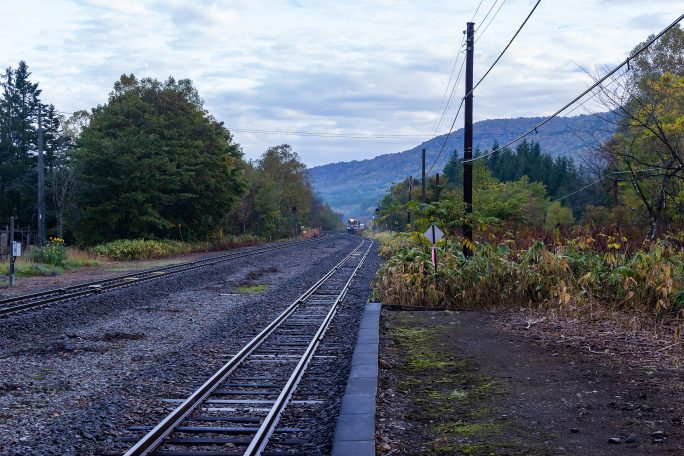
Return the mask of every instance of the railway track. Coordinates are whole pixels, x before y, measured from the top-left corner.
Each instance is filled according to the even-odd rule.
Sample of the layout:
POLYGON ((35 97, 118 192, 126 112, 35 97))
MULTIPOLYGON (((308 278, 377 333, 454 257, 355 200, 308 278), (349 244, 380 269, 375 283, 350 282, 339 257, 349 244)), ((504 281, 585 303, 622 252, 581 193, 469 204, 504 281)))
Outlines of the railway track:
MULTIPOLYGON (((293 454, 305 441, 307 429, 292 427, 277 427, 286 408, 315 406, 321 399, 293 400, 295 391, 309 365, 316 355, 317 369, 325 370, 325 355, 317 355, 317 350, 355 276, 371 249, 372 241, 362 240, 351 252, 290 305, 186 399, 166 399, 166 403, 181 403, 157 425, 130 427, 130 431, 147 433, 141 438, 131 436, 120 440, 136 442, 124 456, 157 455, 189 456, 210 455, 278 455, 293 454)), ((319 391, 298 392, 298 396, 308 394, 315 398, 319 391)))
POLYGON ((66 301, 104 292, 113 289, 129 286, 215 265, 237 259, 283 249, 298 245, 317 242, 327 236, 324 236, 307 240, 288 242, 280 244, 251 248, 245 251, 230 253, 190 262, 171 265, 159 268, 145 270, 101 280, 88 282, 79 284, 0 300, 0 317, 2 317, 37 308, 53 303, 66 301))

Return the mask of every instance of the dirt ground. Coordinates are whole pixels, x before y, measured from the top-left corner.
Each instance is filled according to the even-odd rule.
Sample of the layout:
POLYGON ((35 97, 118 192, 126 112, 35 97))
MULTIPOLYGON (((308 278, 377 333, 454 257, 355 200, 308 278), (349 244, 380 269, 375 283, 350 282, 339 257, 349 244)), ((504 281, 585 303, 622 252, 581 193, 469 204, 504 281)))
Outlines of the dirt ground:
POLYGON ((380 381, 378 396, 378 452, 385 455, 684 455, 684 348, 666 339, 640 336, 604 323, 592 323, 564 319, 551 320, 531 313, 509 312, 444 312, 440 311, 402 312, 384 309, 381 322, 380 381))

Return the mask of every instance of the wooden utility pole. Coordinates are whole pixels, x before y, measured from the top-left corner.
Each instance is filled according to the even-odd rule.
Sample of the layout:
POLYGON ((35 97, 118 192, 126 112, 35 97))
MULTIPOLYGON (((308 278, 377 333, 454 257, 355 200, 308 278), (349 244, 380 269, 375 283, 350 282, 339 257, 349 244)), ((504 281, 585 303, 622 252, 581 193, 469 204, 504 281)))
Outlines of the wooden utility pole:
POLYGON ((435 187, 434 194, 434 198, 436 202, 439 202, 439 193, 440 189, 439 178, 439 173, 436 173, 435 187))
POLYGON ((473 141, 473 68, 474 44, 474 22, 468 22, 467 27, 466 46, 467 50, 466 57, 466 75, 465 98, 464 153, 463 179, 464 199, 464 207, 465 211, 464 215, 463 232, 464 239, 463 252, 466 257, 472 256, 473 252, 472 247, 473 241, 472 212, 473 193, 472 192, 472 173, 473 165, 471 161, 473 157, 472 153, 473 141))
POLYGON ((38 108, 38 133, 37 137, 38 147, 37 173, 38 181, 38 245, 41 246, 45 245, 46 238, 45 225, 45 178, 44 173, 45 169, 44 158, 44 146, 42 122, 42 107, 39 103, 38 108))

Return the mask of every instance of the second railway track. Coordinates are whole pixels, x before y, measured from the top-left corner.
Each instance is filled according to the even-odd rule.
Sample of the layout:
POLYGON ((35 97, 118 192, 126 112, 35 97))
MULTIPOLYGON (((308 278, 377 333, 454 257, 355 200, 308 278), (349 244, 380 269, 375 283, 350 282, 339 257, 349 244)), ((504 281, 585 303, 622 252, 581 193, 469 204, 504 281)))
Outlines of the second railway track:
POLYGON ((66 301, 100 293, 110 290, 124 287, 166 277, 177 274, 211 266, 237 259, 287 248, 297 245, 316 242, 324 237, 313 238, 313 239, 283 243, 251 248, 238 252, 234 252, 190 262, 175 264, 159 268, 145 270, 100 280, 13 297, 0 300, 0 317, 8 316, 54 303, 66 301))
POLYGON ((126 456, 145 455, 233 455, 290 454, 305 442, 301 437, 306 435, 307 429, 279 428, 278 423, 287 406, 310 406, 319 400, 293 400, 293 395, 347 292, 354 277, 364 262, 373 243, 363 239, 350 254, 337 264, 289 306, 196 390, 154 427, 139 426, 129 429, 136 432, 148 431, 142 438, 128 438, 137 443, 126 452, 126 456))

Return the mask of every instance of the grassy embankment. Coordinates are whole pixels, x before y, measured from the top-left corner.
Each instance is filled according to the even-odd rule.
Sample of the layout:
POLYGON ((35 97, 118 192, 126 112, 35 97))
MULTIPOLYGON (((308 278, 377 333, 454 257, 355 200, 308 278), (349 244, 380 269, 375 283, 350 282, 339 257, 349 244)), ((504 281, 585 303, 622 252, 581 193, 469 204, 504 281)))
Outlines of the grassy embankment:
MULTIPOLYGON (((160 259, 190 253, 216 251, 256 244, 263 241, 259 238, 251 235, 240 235, 238 236, 227 236, 218 241, 193 243, 167 240, 120 240, 98 245, 88 249, 73 247, 65 247, 62 239, 52 237, 44 248, 30 248, 23 256, 18 258, 15 267, 16 277, 46 276, 52 276, 86 267, 103 267, 109 260, 118 261, 147 260, 160 259)), ((9 270, 9 262, 0 263, 0 275, 7 275, 9 270)))

